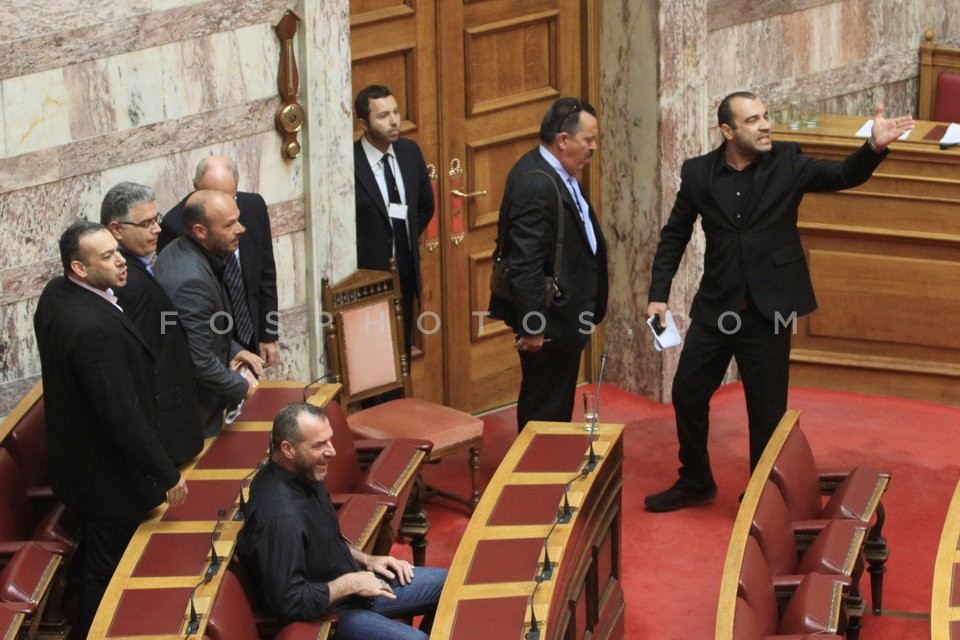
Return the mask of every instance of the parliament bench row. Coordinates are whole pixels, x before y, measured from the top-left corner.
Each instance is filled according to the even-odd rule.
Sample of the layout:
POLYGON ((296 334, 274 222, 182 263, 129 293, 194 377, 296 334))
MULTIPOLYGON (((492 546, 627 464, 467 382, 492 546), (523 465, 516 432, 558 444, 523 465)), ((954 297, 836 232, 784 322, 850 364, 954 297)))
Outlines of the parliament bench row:
POLYGON ((788 411, 778 426, 754 472, 745 493, 732 531, 722 578, 715 636, 722 640, 762 640, 845 634, 848 640, 857 639, 865 604, 858 585, 864 569, 871 574, 873 612, 880 613, 882 601, 882 580, 888 551, 882 533, 885 516, 881 498, 889 483, 890 474, 855 460, 852 469, 823 471, 817 467, 810 445, 798 424, 799 412, 788 411))

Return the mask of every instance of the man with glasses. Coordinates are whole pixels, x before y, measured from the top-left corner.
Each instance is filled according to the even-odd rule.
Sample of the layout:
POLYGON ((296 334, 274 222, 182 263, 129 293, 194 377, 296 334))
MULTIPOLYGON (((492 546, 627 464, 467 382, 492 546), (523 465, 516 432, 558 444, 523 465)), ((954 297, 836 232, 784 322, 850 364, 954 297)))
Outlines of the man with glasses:
POLYGON ((175 464, 180 465, 193 458, 203 446, 199 405, 197 401, 193 366, 190 357, 186 335, 174 306, 155 278, 151 265, 160 232, 160 219, 153 190, 147 186, 130 182, 121 182, 109 190, 102 201, 100 222, 112 233, 127 264, 127 284, 116 292, 118 303, 137 327, 155 358, 155 397, 157 401, 157 431, 161 442, 175 464))
POLYGON ((590 161, 597 147, 599 133, 597 115, 592 105, 570 97, 557 100, 547 111, 539 128, 540 145, 519 158, 507 177, 499 216, 498 253, 508 265, 512 300, 491 293, 489 316, 502 320, 513 329, 522 373, 517 409, 518 430, 531 420, 567 421, 571 419, 582 350, 606 311, 608 284, 605 242, 597 216, 576 176, 590 161), (546 300, 545 277, 553 275, 555 250, 561 253, 559 276, 553 301, 546 300), (558 247, 558 221, 562 219, 562 247, 558 247))

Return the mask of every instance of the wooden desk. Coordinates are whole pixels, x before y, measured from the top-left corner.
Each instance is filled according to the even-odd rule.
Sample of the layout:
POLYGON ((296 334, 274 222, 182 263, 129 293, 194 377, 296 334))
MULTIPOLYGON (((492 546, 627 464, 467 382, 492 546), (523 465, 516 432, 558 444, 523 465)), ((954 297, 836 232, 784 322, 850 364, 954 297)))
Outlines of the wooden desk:
POLYGON ((934 568, 931 608, 931 640, 955 640, 960 638, 960 480, 955 489, 943 527, 934 568))
MULTIPOLYGON (((261 381, 259 391, 245 402, 240 418, 214 438, 209 438, 197 458, 180 470, 188 482, 189 496, 184 504, 171 509, 165 503, 152 511, 135 533, 107 589, 90 631, 89 638, 153 640, 183 638, 190 615, 190 595, 195 586, 193 604, 200 618, 198 631, 190 637, 201 638, 206 628, 209 610, 234 551, 242 521, 232 520, 239 508, 241 483, 266 457, 273 417, 284 404, 301 400, 305 383, 261 381), (211 547, 215 526, 217 531, 215 547, 222 564, 209 581, 203 582, 211 557, 211 547)), ((339 392, 339 385, 328 384, 317 387, 308 401, 322 407, 339 392)))
POLYGON ((532 422, 527 425, 504 458, 478 504, 458 548, 440 602, 430 638, 458 640, 518 640, 529 628, 531 594, 542 638, 623 638, 624 599, 620 579, 620 546, 623 425, 602 424, 594 448, 602 456, 593 472, 577 476, 586 461, 589 442, 581 424, 532 422), (554 524, 568 482, 567 496, 574 511, 568 524, 554 524), (536 583, 542 569, 544 541, 554 570, 551 579, 536 583))
MULTIPOLYGON (((945 125, 921 120, 906 141, 892 143, 889 155, 867 183, 854 189, 835 193, 806 193, 799 211, 799 226, 819 305, 817 312, 800 319, 791 354, 791 383, 921 399, 949 404, 960 404, 960 292, 960 279, 960 148, 941 150, 938 143, 945 125)), ((842 159, 865 141, 853 136, 868 118, 822 114, 817 128, 791 131, 782 126, 775 127, 773 139, 798 141, 807 153, 820 158, 842 159)))

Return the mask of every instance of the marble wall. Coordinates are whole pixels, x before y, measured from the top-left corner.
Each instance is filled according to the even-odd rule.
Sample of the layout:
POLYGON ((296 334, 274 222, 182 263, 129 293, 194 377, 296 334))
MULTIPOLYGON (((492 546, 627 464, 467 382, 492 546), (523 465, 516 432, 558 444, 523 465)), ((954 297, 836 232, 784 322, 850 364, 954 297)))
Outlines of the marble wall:
MULTIPOLYGON (((725 94, 741 89, 754 90, 775 114, 798 89, 817 93, 823 112, 871 115, 876 102, 885 102, 888 114, 916 113, 918 50, 925 30, 932 27, 938 42, 960 47, 960 3, 935 0, 788 0, 765 4, 751 0, 662 0, 658 3, 641 0, 602 2, 603 43, 613 43, 602 51, 602 141, 604 224, 614 268, 611 306, 605 328, 605 349, 616 356, 609 365, 610 380, 653 399, 668 400, 678 351, 654 352, 643 324, 652 258, 661 226, 668 216, 679 185, 679 170, 683 159, 706 152, 720 143, 715 108, 725 94)), ((702 272, 703 237, 697 230, 674 282, 670 302, 682 331, 687 327, 686 313, 702 272)))
POLYGON ((125 179, 153 186, 162 212, 190 192, 194 166, 205 154, 222 153, 234 158, 240 170, 240 190, 261 192, 269 206, 278 272, 282 366, 268 374, 273 379, 303 379, 317 370, 315 291, 323 274, 339 278, 354 261, 352 211, 348 196, 352 191, 348 0, 286 2, 282 0, 126 0, 114 2, 63 0, 47 5, 26 5, 16 0, 0 1, 0 262, 0 416, 38 379, 39 363, 31 321, 37 298, 47 280, 61 272, 57 247, 58 234, 75 218, 99 219, 99 202, 108 188, 125 179), (275 128, 279 42, 273 26, 288 7, 302 18, 298 39, 302 102, 308 111, 301 139, 305 151, 299 160, 284 160, 275 128))

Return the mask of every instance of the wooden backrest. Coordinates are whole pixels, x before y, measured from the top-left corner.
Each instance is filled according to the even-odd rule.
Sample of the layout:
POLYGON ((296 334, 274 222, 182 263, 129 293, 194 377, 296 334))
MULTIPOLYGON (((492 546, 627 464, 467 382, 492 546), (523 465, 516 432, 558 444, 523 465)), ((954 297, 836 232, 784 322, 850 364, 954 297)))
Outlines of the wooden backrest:
POLYGON ((934 33, 928 29, 924 35, 925 42, 920 46, 919 54, 920 58, 918 111, 919 119, 946 122, 960 122, 960 48, 934 44, 934 33))
POLYGON ((322 279, 323 322, 328 364, 333 373, 335 382, 342 384, 342 396, 345 409, 365 398, 401 388, 405 396, 410 394, 409 364, 406 358, 403 342, 403 325, 399 277, 395 264, 391 260, 391 271, 357 270, 332 285, 326 277, 322 279))
POLYGON ((764 487, 771 474, 771 470, 789 434, 799 423, 800 411, 788 410, 778 424, 752 474, 740 505, 730 538, 722 576, 718 604, 715 636, 717 640, 732 640, 734 636, 734 625, 740 576, 745 549, 751 529, 753 519, 764 487))

